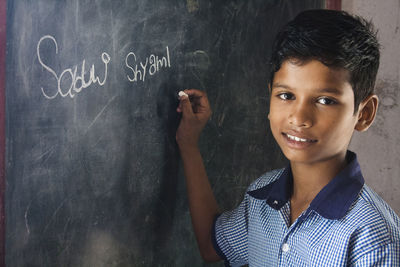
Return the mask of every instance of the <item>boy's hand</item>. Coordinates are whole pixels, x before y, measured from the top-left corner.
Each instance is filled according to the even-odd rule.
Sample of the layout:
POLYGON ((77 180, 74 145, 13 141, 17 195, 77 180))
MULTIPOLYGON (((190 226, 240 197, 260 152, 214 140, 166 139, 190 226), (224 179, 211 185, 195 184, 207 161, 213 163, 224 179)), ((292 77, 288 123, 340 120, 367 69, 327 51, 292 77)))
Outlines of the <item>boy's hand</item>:
POLYGON ((183 90, 190 97, 182 96, 180 98, 180 102, 176 112, 182 113, 182 118, 179 125, 176 135, 176 139, 180 149, 191 147, 196 147, 201 133, 212 113, 206 93, 202 91, 193 89, 183 90))

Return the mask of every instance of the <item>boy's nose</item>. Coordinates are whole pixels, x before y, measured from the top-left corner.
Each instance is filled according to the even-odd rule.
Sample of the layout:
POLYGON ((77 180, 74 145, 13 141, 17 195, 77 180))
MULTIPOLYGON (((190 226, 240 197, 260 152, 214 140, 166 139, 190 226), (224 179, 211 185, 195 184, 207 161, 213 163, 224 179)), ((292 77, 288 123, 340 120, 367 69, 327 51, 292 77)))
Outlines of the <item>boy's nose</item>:
POLYGON ((288 118, 289 120, 289 124, 290 124, 296 127, 307 128, 311 127, 313 124, 312 114, 312 110, 308 107, 305 105, 294 105, 293 110, 292 108, 288 118))

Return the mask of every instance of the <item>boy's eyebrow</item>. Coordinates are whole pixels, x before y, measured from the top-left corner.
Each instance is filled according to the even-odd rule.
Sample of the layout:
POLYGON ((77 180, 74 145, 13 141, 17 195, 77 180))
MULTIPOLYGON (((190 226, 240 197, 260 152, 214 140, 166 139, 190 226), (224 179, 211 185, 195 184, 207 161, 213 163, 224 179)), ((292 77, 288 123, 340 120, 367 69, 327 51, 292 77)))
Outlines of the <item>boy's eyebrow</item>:
POLYGON ((319 90, 319 92, 324 93, 329 93, 337 95, 342 95, 343 93, 342 91, 336 88, 332 87, 327 87, 329 88, 323 88, 319 90))
POLYGON ((284 84, 277 83, 273 83, 272 88, 278 87, 286 89, 293 89, 289 86, 284 84))
MULTIPOLYGON (((321 88, 316 90, 320 93, 328 93, 338 95, 342 95, 343 93, 342 91, 334 87, 327 87, 325 88, 321 88)), ((289 90, 293 90, 294 89, 289 86, 284 84, 277 83, 275 83, 272 85, 272 89, 275 88, 281 88, 289 90)))

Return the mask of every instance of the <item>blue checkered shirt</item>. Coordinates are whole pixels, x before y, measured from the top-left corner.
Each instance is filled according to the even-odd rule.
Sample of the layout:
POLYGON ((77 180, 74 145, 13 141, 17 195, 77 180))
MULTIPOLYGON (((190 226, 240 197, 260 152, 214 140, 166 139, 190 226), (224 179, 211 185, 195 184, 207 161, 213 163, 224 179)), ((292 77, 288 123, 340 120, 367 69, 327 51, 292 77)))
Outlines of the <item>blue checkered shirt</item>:
POLYGON ((311 203, 308 209, 301 214, 294 223, 290 226, 290 198, 293 178, 289 167, 285 169, 272 171, 262 176, 251 184, 242 202, 235 210, 221 214, 215 221, 213 237, 214 247, 218 254, 231 266, 241 266, 247 264, 251 266, 365 266, 400 266, 400 219, 388 205, 372 190, 365 183, 355 154, 348 151, 349 164, 330 183, 323 188, 311 203))

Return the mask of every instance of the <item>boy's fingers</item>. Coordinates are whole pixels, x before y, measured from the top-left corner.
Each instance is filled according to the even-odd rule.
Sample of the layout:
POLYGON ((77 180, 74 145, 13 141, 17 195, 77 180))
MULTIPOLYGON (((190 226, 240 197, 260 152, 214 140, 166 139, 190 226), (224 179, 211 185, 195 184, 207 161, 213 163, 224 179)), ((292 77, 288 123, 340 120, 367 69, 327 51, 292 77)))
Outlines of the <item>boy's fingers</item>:
POLYGON ((182 96, 180 102, 179 108, 182 112, 184 117, 185 116, 191 116, 193 115, 193 111, 192 106, 188 97, 184 96, 182 96))
POLYGON ((197 107, 203 107, 207 108, 209 107, 209 103, 207 95, 204 91, 199 90, 195 89, 187 89, 183 91, 189 95, 193 102, 193 105, 197 107))
POLYGON ((205 93, 203 91, 195 89, 185 89, 184 92, 189 95, 193 97, 200 97, 204 95, 205 93))
POLYGON ((187 89, 182 92, 184 92, 190 97, 188 97, 184 95, 180 96, 180 101, 179 105, 177 109, 178 112, 182 112, 183 117, 191 117, 196 115, 197 117, 202 118, 206 116, 208 116, 211 111, 207 96, 205 92, 195 89, 187 89))

